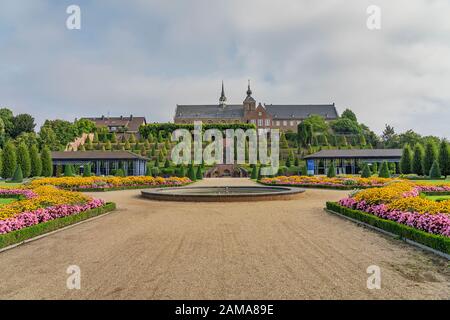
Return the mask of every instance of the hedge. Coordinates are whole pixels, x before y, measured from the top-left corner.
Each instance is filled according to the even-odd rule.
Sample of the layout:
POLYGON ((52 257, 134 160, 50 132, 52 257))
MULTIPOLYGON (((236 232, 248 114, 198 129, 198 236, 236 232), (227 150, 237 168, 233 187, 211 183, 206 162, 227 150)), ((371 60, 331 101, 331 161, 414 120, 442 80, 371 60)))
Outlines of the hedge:
POLYGON ((425 232, 390 220, 380 218, 374 215, 358 210, 351 209, 340 205, 335 202, 327 202, 325 207, 329 210, 357 220, 394 234, 403 239, 411 240, 447 254, 450 254, 450 238, 425 232))
POLYGON ((15 244, 22 242, 28 239, 36 237, 79 222, 84 220, 98 216, 111 211, 115 210, 116 206, 115 203, 109 202, 111 203, 107 203, 101 207, 88 210, 81 213, 52 220, 8 233, 0 235, 0 249, 15 244))

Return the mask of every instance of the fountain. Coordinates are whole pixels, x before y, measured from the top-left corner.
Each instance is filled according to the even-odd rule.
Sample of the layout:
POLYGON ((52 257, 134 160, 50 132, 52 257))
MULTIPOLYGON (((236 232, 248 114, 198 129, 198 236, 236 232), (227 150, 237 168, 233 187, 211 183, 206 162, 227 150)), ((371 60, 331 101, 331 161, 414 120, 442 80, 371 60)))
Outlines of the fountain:
POLYGON ((253 201, 284 200, 296 199, 305 191, 299 188, 280 186, 225 186, 211 187, 207 186, 203 187, 176 187, 149 189, 141 191, 141 196, 151 200, 170 201, 197 202, 230 202, 253 201))

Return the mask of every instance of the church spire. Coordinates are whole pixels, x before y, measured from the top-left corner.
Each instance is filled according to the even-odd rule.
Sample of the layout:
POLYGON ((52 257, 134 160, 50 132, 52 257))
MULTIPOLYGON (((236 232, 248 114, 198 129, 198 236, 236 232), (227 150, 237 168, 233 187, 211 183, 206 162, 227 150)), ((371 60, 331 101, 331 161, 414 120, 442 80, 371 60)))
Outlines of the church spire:
POLYGON ((224 84, 222 80, 222 88, 221 95, 219 99, 219 104, 221 105, 225 105, 227 99, 226 98, 224 90, 224 84))
POLYGON ((251 96, 252 94, 252 92, 250 86, 250 78, 248 81, 248 89, 246 93, 247 93, 247 96, 251 96))

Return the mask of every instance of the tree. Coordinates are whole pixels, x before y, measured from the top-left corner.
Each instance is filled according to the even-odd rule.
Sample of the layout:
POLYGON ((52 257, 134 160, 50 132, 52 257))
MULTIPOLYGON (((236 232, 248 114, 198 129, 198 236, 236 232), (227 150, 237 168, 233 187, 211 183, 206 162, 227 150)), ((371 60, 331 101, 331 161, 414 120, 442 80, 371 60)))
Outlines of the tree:
POLYGON ((117 137, 115 132, 114 131, 111 135, 111 137, 110 142, 112 143, 116 143, 117 141, 117 137))
POLYGON ((13 143, 12 142, 8 142, 5 146, 5 148, 3 152, 2 163, 2 177, 6 179, 7 178, 11 178, 13 175, 17 165, 16 149, 13 143))
POLYGON ((12 182, 20 183, 23 182, 23 177, 22 170, 20 165, 17 165, 12 178, 12 182))
POLYGON ((6 135, 5 126, 4 122, 0 116, 0 147, 3 147, 6 140, 6 135))
POLYGON ((381 178, 390 178, 391 176, 388 163, 385 161, 383 161, 383 162, 380 169, 378 176, 381 178))
POLYGON ((46 146, 43 147, 41 154, 42 172, 42 176, 47 177, 49 177, 53 175, 53 167, 51 155, 49 148, 46 146))
POLYGON ((254 165, 252 169, 251 175, 251 179, 254 180, 256 180, 258 175, 258 169, 256 165, 254 165))
POLYGON ((402 174, 408 174, 412 173, 412 152, 410 147, 407 143, 403 149, 403 151, 400 163, 400 169, 402 174))
POLYGON ((418 134, 416 133, 412 130, 407 130, 407 131, 398 135, 399 140, 399 144, 402 146, 403 145, 408 144, 411 146, 413 146, 422 141, 422 137, 418 134))
POLYGON ((329 127, 328 125, 322 116, 313 114, 314 115, 311 115, 303 121, 306 125, 311 125, 312 127, 310 131, 310 136, 312 136, 312 132, 317 133, 322 133, 327 132, 329 127))
POLYGON ((157 177, 159 175, 160 171, 158 167, 154 167, 153 169, 152 167, 152 175, 153 177, 157 177))
POLYGON ((96 128, 96 124, 92 121, 87 119, 80 119, 76 121, 75 121, 74 125, 76 133, 77 136, 81 136, 83 133, 87 133, 88 134, 94 132, 96 128))
POLYGON ((134 134, 131 134, 128 140, 129 140, 130 143, 135 143, 136 142, 136 138, 134 134))
POLYGON ((34 119, 31 115, 27 114, 19 114, 13 118, 13 129, 11 133, 11 138, 15 138, 24 132, 33 132, 35 127, 34 119))
POLYGON ((126 175, 124 169, 120 168, 116 170, 114 176, 121 177, 125 177, 126 175))
POLYGON ((39 136, 40 146, 48 146, 52 151, 56 151, 60 149, 60 144, 56 135, 52 128, 50 127, 42 126, 40 133, 39 131, 39 136))
POLYGON ((54 120, 46 120, 41 128, 41 132, 43 128, 50 128, 55 133, 58 144, 62 146, 66 146, 70 142, 74 141, 77 136, 77 131, 75 125, 71 122, 58 119, 54 120))
POLYGON ((361 175, 362 178, 367 178, 371 177, 372 173, 370 169, 368 164, 366 163, 364 163, 361 175))
POLYGON ((365 138, 364 134, 359 134, 359 145, 362 147, 366 146, 367 143, 365 138))
POLYGON ((131 148, 130 142, 127 140, 125 142, 124 149, 126 150, 130 150, 131 148))
POLYGON ((151 162, 147 162, 146 166, 146 170, 145 175, 147 176, 151 176, 152 174, 152 170, 153 166, 152 166, 151 162))
POLYGON ((10 109, 6 108, 1 108, 0 111, 0 117, 2 120, 4 124, 5 134, 8 137, 10 137, 13 130, 14 125, 13 122, 13 117, 14 119, 13 113, 10 109))
POLYGON ((30 155, 27 147, 24 142, 20 143, 17 149, 17 163, 21 168, 22 173, 25 178, 29 177, 31 172, 31 164, 30 155))
POLYGON ((439 166, 441 170, 441 172, 445 177, 446 178, 450 173, 450 148, 446 140, 444 139, 443 139, 440 144, 439 151, 439 166))
POLYGON ((384 144, 384 147, 394 147, 398 146, 398 136, 395 132, 394 128, 391 126, 387 124, 386 124, 381 137, 384 144))
POLYGON ((357 123, 357 118, 354 112, 347 108, 347 109, 344 110, 341 115, 341 118, 345 118, 357 123))
POLYGON ((36 177, 41 176, 42 170, 42 164, 38 149, 36 145, 32 145, 30 149, 30 153, 31 169, 30 176, 32 177, 36 177))
POLYGON ((441 177, 441 172, 438 161, 435 160, 433 163, 431 168, 430 169, 429 175, 430 179, 440 179, 441 177))
POLYGON ((279 139, 280 145, 280 147, 284 149, 288 148, 289 147, 288 144, 286 137, 283 131, 280 136, 280 141, 279 139))
POLYGON ((336 169, 334 165, 334 163, 333 161, 328 169, 327 173, 327 177, 330 178, 336 177, 336 169))
POLYGON ((170 162, 168 158, 167 157, 164 164, 164 168, 170 168, 170 162))
POLYGON ((361 129, 357 122, 351 120, 347 118, 341 118, 331 122, 331 127, 334 131, 335 133, 348 134, 359 134, 361 131, 361 129))
POLYGON ((107 140, 105 146, 104 145, 105 149, 106 150, 110 151, 112 148, 111 141, 107 140))
POLYGON ((438 160, 438 152, 435 143, 434 143, 430 141, 426 144, 425 150, 424 163, 424 173, 428 174, 429 173, 434 162, 434 161, 438 160))
POLYGON ((414 173, 420 176, 424 175, 424 150, 421 144, 416 144, 414 148, 413 156, 412 171, 414 173))

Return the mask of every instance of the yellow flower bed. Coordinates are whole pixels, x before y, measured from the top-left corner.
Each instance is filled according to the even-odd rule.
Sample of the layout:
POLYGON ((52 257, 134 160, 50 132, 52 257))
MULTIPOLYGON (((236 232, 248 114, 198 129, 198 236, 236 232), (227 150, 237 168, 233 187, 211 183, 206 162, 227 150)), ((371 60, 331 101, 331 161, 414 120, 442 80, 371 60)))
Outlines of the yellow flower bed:
POLYGON ((34 180, 29 184, 33 186, 51 185, 68 189, 99 188, 111 188, 129 186, 153 186, 176 185, 182 185, 190 182, 190 179, 185 177, 181 178, 177 177, 164 178, 160 177, 142 176, 138 176, 116 177, 111 176, 107 177, 64 177, 42 178, 34 180))
POLYGON ((402 198, 404 193, 411 191, 414 187, 414 183, 407 181, 402 181, 400 182, 395 182, 387 185, 381 188, 372 188, 359 191, 354 197, 356 201, 366 201, 366 203, 370 204, 389 203, 395 200, 402 198))
POLYGON ((0 220, 9 218, 19 213, 32 211, 41 208, 45 208, 50 206, 66 204, 83 204, 90 200, 91 198, 80 193, 76 192, 62 190, 52 186, 38 186, 31 189, 37 196, 33 198, 20 200, 4 205, 0 209, 0 220))
POLYGON ((412 198, 404 198, 393 201, 389 204, 388 203, 388 208, 395 210, 398 210, 411 212, 428 213, 432 214, 443 213, 450 213, 450 200, 439 202, 424 198, 420 197, 414 197, 412 198))
POLYGON ((297 184, 302 185, 302 184, 311 185, 347 186, 352 185, 368 187, 371 186, 380 186, 392 181, 394 180, 390 178, 380 178, 376 177, 366 178, 362 178, 358 176, 342 176, 330 178, 323 176, 280 176, 272 178, 263 178, 260 182, 265 183, 286 184, 293 185, 297 184))

